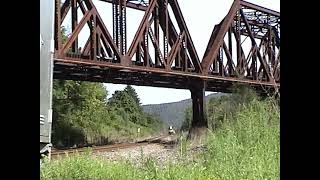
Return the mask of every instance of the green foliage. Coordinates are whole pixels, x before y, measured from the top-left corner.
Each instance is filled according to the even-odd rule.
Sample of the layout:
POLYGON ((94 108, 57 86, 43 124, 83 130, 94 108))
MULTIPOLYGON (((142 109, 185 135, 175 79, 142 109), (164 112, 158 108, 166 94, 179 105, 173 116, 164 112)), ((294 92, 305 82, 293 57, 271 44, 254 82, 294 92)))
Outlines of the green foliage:
POLYGON ((185 121, 184 119, 183 123, 181 127, 181 130, 185 131, 189 130, 190 126, 191 126, 192 116, 192 109, 193 108, 189 107, 185 109, 185 121))
MULTIPOLYGON (((115 179, 119 180, 150 179, 157 179, 161 180, 168 179, 180 179, 184 180, 197 179, 216 179, 220 180, 229 179, 270 179, 275 180, 280 178, 280 116, 279 107, 271 100, 260 101, 255 99, 241 106, 237 112, 225 119, 218 130, 210 132, 206 144, 207 149, 198 159, 191 161, 180 161, 175 164, 167 161, 162 168, 156 164, 154 159, 148 158, 141 159, 142 166, 138 166, 128 161, 110 162, 97 158, 94 158, 88 154, 75 156, 43 163, 40 172, 41 179, 45 180, 56 179, 115 179)), ((186 142, 183 141, 182 145, 186 142)))
POLYGON ((138 112, 139 111, 138 104, 136 104, 135 100, 125 91, 115 91, 115 92, 109 100, 108 103, 108 105, 114 109, 124 109, 125 112, 130 113, 138 112))
POLYGON ((66 34, 67 30, 63 25, 61 28, 61 39, 62 43, 65 43, 66 42, 68 38, 66 34))
POLYGON ((279 162, 280 148, 279 144, 280 140, 280 122, 279 120, 280 116, 278 107, 274 106, 274 102, 270 101, 259 102, 259 101, 255 99, 240 108, 242 109, 234 115, 232 120, 228 119, 217 132, 210 134, 208 142, 208 152, 205 157, 207 169, 215 168, 209 173, 224 179, 279 179, 279 162), (214 161, 210 161, 210 159, 214 159, 214 161))
POLYGON ((109 107, 113 110, 117 111, 119 116, 121 116, 123 120, 128 121, 147 127, 157 128, 161 127, 161 122, 159 119, 148 114, 143 112, 140 103, 140 101, 135 91, 131 86, 127 86, 123 91, 115 91, 115 92, 109 100, 108 103, 109 107))
POLYGON ((124 90, 124 92, 126 92, 134 101, 139 108, 141 105, 140 100, 135 90, 132 86, 129 85, 128 84, 124 90))
POLYGON ((124 91, 116 91, 107 103, 107 93, 102 83, 95 83, 76 81, 70 81, 54 80, 53 85, 53 126, 52 141, 55 147, 68 147, 76 145, 83 145, 88 143, 101 144, 105 144, 114 141, 132 140, 135 136, 138 128, 142 130, 141 135, 146 135, 160 130, 162 125, 160 120, 142 112, 141 108, 129 94, 124 91))
POLYGON ((105 118, 109 115, 105 114, 106 98, 107 94, 102 84, 85 82, 74 81, 70 81, 54 80, 53 85, 53 127, 52 140, 54 144, 64 146, 71 146, 75 144, 79 144, 80 142, 85 143, 84 137, 89 135, 97 135, 101 132, 100 125, 105 118))
POLYGON ((187 140, 187 136, 182 134, 180 136, 179 144, 180 152, 180 156, 185 156, 187 152, 187 147, 188 143, 187 140))

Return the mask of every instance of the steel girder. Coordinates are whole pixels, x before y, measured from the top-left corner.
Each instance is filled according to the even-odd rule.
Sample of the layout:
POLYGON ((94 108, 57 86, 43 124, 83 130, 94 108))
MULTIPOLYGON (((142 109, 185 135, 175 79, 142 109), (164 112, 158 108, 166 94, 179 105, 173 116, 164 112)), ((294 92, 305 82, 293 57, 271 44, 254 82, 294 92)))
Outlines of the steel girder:
POLYGON ((217 25, 214 28, 201 63, 204 75, 211 75, 211 74, 223 77, 236 77, 239 79, 250 79, 259 82, 272 82, 279 85, 280 79, 280 13, 243 1, 235 0, 227 16, 217 25), (249 36, 251 47, 249 51, 245 52, 243 43, 249 36))
POLYGON ((228 14, 214 29, 211 36, 203 59, 200 61, 184 19, 177 0, 151 0, 147 2, 131 0, 99 0, 112 4, 113 26, 112 35, 102 19, 92 0, 65 0, 62 5, 60 0, 56 0, 55 33, 55 78, 96 81, 103 82, 119 82, 128 84, 132 81, 137 85, 146 85, 151 86, 181 88, 190 89, 187 85, 190 79, 208 81, 207 90, 218 90, 222 92, 228 91, 223 84, 244 83, 257 87, 280 87, 280 13, 243 1, 235 0, 228 14), (126 11, 127 7, 145 12, 132 42, 128 47, 127 40, 126 11), (115 70, 110 80, 97 75, 99 71, 93 71, 83 79, 85 71, 77 70, 77 73, 70 73, 76 70, 70 66, 100 67, 102 71, 109 69, 115 70), (60 31, 61 25, 69 11, 71 11, 71 17, 72 32, 65 43, 62 43, 60 31), (161 80, 161 84, 154 80, 144 83, 150 77, 145 77, 141 80, 131 80, 135 78, 125 78, 123 74, 116 74, 121 70, 127 70, 126 76, 135 76, 142 73, 148 73, 161 80), (78 36, 86 24, 90 30, 90 35, 83 48, 78 47, 78 36), (246 52, 241 41, 241 37, 249 37, 251 44, 250 51, 246 52), (173 18, 178 24, 178 28, 173 25, 173 18), (173 15, 169 13, 168 6, 172 8, 173 15), (78 20, 79 11, 84 15, 78 20), (175 79, 180 82, 175 85, 166 85, 175 83, 175 79), (154 56, 149 55, 152 49, 154 56), (164 76, 172 76, 170 80, 164 76), (161 32, 163 40, 159 39, 161 32))

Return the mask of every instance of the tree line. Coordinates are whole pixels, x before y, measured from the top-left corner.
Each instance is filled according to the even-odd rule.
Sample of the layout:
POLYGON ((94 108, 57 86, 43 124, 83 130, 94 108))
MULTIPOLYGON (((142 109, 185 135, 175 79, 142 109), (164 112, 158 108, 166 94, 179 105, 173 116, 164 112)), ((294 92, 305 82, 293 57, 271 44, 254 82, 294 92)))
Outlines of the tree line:
POLYGON ((79 146, 87 144, 106 144, 116 140, 129 140, 130 138, 134 139, 138 128, 141 128, 142 133, 149 134, 153 133, 161 129, 162 124, 159 118, 152 116, 143 112, 139 98, 134 89, 129 85, 122 91, 116 91, 109 100, 107 97, 107 92, 102 83, 96 83, 79 81, 59 80, 54 80, 53 85, 53 124, 52 141, 54 146, 62 148, 62 147, 79 146))

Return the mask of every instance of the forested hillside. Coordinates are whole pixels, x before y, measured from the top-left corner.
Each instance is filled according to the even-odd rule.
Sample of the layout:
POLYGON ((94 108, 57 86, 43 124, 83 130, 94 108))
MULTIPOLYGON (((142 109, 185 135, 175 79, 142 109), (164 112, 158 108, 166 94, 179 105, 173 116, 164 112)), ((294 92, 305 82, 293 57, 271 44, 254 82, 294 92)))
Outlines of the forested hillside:
MULTIPOLYGON (((180 128, 185 118, 185 112, 186 108, 191 107, 192 103, 192 99, 188 99, 177 102, 169 103, 158 104, 146 105, 141 106, 143 107, 144 112, 156 115, 160 117, 161 121, 162 121, 167 125, 172 125, 176 127, 176 128, 180 128)), ((219 97, 223 95, 223 93, 216 93, 206 96, 206 101, 207 101, 211 98, 219 97)))

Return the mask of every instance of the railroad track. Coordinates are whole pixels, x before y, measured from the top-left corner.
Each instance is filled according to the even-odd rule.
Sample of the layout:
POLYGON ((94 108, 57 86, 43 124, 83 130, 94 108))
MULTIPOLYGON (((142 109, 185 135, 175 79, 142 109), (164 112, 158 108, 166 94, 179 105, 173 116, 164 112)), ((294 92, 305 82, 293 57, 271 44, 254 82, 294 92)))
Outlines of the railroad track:
MULTIPOLYGON (((123 149, 131 147, 140 146, 149 143, 121 143, 123 144, 118 144, 108 145, 92 147, 91 149, 92 153, 103 152, 115 150, 119 149, 123 149)), ((60 156, 66 155, 66 154, 83 153, 87 151, 89 149, 87 148, 77 148, 77 149, 59 150, 55 150, 51 152, 51 157, 60 156)))
MULTIPOLYGON (((106 152, 115 150, 128 148, 132 147, 141 146, 151 143, 161 143, 161 139, 168 137, 168 135, 162 135, 158 136, 143 140, 135 142, 136 143, 125 143, 109 145, 100 146, 96 146, 91 148, 92 153, 102 152, 106 152)), ((52 150, 51 155, 52 158, 60 156, 63 156, 67 154, 82 153, 86 152, 89 149, 87 148, 75 148, 77 149, 59 150, 52 150)))

